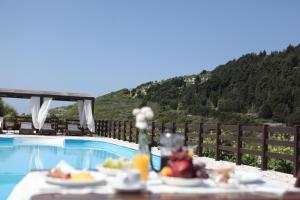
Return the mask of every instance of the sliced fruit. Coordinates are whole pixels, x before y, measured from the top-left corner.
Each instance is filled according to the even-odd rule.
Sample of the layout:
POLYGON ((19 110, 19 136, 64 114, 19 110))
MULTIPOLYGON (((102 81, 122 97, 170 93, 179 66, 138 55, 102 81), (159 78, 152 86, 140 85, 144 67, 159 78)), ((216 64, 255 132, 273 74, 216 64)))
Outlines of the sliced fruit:
POLYGON ((77 181, 91 181, 96 179, 88 172, 79 172, 81 173, 73 174, 72 173, 70 180, 77 181))
POLYGON ((171 167, 167 167, 167 166, 163 168, 161 172, 161 175, 164 176, 173 176, 173 171, 171 167))
POLYGON ((188 156, 191 157, 193 157, 194 153, 193 149, 190 149, 188 152, 188 156))
POLYGON ((194 176, 193 169, 193 165, 192 160, 176 160, 171 163, 171 166, 173 170, 174 174, 175 177, 190 178, 192 178, 194 176))

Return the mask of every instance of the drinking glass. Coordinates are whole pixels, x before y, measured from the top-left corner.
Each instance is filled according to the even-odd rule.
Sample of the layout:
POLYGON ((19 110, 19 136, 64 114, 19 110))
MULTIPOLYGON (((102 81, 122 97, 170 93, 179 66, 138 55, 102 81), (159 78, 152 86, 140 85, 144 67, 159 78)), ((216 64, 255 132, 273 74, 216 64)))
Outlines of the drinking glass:
POLYGON ((148 178, 149 168, 149 164, 150 156, 146 154, 136 154, 133 158, 133 168, 139 171, 141 176, 141 180, 145 182, 146 182, 148 178))
POLYGON ((159 172, 165 166, 167 166, 170 155, 171 157, 172 151, 172 150, 184 146, 184 137, 182 134, 170 133, 163 133, 165 134, 161 134, 160 141, 161 162, 160 169, 158 169, 158 170, 153 167, 154 166, 152 160, 151 161, 151 166, 154 171, 159 172))

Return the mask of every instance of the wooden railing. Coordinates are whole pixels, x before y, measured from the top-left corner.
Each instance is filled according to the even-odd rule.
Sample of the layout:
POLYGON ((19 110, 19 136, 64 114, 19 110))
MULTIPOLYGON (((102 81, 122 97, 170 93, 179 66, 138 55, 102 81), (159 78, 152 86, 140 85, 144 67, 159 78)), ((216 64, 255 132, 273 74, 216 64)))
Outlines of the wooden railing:
MULTIPOLYGON (((171 123, 152 122, 149 127, 149 133, 151 142, 155 144, 159 144, 159 135, 166 132, 183 134, 185 139, 185 145, 197 145, 197 152, 198 156, 204 156, 204 149, 212 150, 215 156, 215 160, 220 160, 224 152, 233 154, 237 165, 242 165, 242 155, 247 154, 256 156, 261 159, 261 170, 267 170, 269 159, 278 159, 290 161, 293 163, 294 176, 299 169, 300 126, 290 127, 272 127, 267 125, 257 126, 230 125, 216 124, 208 124, 204 123, 194 124, 185 123, 181 124, 171 123), (286 153, 270 151, 271 146, 272 148, 283 147, 292 149, 290 154, 286 153), (256 148, 252 148, 251 145, 256 145, 256 148), (278 139, 278 135, 281 139, 278 139)), ((98 120, 96 122, 96 134, 103 137, 109 137, 121 140, 138 143, 138 138, 139 130, 134 127, 134 123, 130 121, 120 121, 98 120)))
MULTIPOLYGON (((272 127, 267 125, 257 126, 231 125, 200 123, 184 123, 176 124, 178 123, 150 122, 148 132, 151 143, 158 145, 160 140, 160 134, 166 132, 183 134, 185 145, 197 145, 197 150, 196 152, 198 156, 204 156, 207 151, 213 152, 215 160, 219 160, 224 159, 224 153, 230 154, 235 161, 237 165, 245 164, 242 161, 245 154, 256 156, 260 161, 260 168, 267 171, 270 159, 277 159, 291 162, 293 166, 293 172, 295 176, 300 167, 299 162, 300 150, 300 126, 288 127, 272 127), (289 149, 288 153, 273 150, 277 148, 284 148, 289 149)), ((126 141, 138 143, 139 130, 134 126, 134 122, 129 121, 95 120, 96 130, 96 135, 104 137, 108 137, 126 141)), ((61 121, 57 119, 49 119, 57 131, 59 130, 63 132, 68 121, 61 121)), ((25 119, 16 120, 16 125, 20 125, 20 121, 24 121, 25 119)))

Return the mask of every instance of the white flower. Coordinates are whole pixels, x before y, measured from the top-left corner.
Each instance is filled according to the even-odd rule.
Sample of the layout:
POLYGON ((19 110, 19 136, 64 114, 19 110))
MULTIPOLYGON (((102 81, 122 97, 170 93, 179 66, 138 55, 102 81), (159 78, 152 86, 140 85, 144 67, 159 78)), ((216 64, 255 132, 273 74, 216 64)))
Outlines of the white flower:
POLYGON ((136 121, 136 127, 140 129, 146 129, 147 128, 147 124, 146 121, 136 121))
POLYGON ((143 107, 140 112, 143 114, 144 114, 144 115, 147 120, 151 120, 154 116, 154 114, 151 108, 149 107, 143 107))
POLYGON ((146 118, 144 114, 140 113, 136 116, 136 122, 146 122, 146 118))
POLYGON ((135 108, 137 109, 133 109, 132 113, 135 117, 136 116, 141 112, 141 109, 135 108))
POLYGON ((137 108, 132 111, 132 113, 136 118, 136 127, 140 129, 146 129, 148 127, 147 120, 151 120, 154 116, 154 114, 151 108, 149 107, 144 107, 140 109, 137 108))

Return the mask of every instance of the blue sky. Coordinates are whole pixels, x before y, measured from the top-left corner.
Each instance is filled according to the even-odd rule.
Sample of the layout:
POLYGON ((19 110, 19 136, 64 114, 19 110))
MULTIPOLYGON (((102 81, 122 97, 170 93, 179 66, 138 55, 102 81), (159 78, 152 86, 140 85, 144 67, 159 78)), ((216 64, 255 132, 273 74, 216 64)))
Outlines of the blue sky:
MULTIPOLYGON (((281 50, 291 44, 296 45, 300 43, 300 28, 299 24, 300 14, 300 1, 294 0, 254 1, 242 1, 158 0, 87 0, 25 0, 0 0, 0 64, 1 82, 0 87, 89 93, 97 96, 123 88, 132 88, 144 82, 169 78, 175 76, 199 73, 204 69, 210 70, 221 64, 250 52, 281 50)), ((20 113, 29 111, 29 102, 25 100, 18 100, 4 99, 16 107, 20 113)), ((59 102, 52 106, 66 105, 59 102)))

